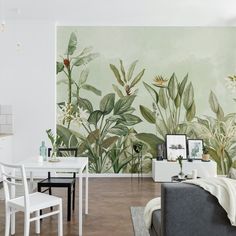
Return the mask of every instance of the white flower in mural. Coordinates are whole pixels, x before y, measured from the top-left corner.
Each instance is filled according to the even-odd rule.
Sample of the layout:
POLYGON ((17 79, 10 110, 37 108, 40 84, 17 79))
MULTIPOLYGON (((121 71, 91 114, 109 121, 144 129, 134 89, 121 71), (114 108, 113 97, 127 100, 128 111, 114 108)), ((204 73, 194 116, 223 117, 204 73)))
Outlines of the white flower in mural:
POLYGON ((233 93, 236 93, 236 75, 231 75, 233 76, 227 76, 229 77, 225 78, 226 83, 225 84, 228 89, 233 93))
POLYGON ((89 115, 88 111, 80 107, 78 107, 78 113, 77 111, 73 120, 73 122, 75 122, 80 125, 83 124, 87 124, 88 122, 89 115))
POLYGON ((73 105, 71 103, 67 103, 67 104, 60 107, 59 108, 57 114, 57 119, 58 123, 60 123, 64 125, 69 123, 75 119, 74 115, 73 114, 73 105))

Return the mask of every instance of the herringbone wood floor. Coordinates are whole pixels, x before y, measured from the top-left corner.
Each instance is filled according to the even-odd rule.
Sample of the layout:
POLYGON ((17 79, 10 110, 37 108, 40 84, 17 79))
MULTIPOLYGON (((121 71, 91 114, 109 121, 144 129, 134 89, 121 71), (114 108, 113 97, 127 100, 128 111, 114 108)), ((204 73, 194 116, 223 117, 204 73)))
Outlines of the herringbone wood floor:
MULTIPOLYGON (((160 184, 154 183, 151 178, 145 178, 139 182, 137 178, 129 179, 131 178, 89 178, 89 214, 83 217, 83 236, 133 236, 133 229, 130 212, 130 206, 143 206, 151 199, 160 195, 160 184)), ((66 190, 61 189, 59 190, 53 190, 53 193, 58 196, 63 197, 64 229, 64 236, 74 236, 78 235, 78 213, 77 215, 78 206, 76 206, 76 210, 73 214, 71 222, 66 222, 66 190)), ((46 218, 41 222, 41 236, 57 236, 57 216, 52 217, 46 218)), ((16 227, 16 236, 23 236, 23 214, 17 212, 16 227)), ((4 236, 4 202, 0 200, 0 235, 4 236)), ((34 232, 34 222, 31 225, 31 235, 36 235, 34 232)), ((78 195, 76 199, 76 204, 78 204, 78 195)), ((77 190, 79 188, 77 180, 77 190)))

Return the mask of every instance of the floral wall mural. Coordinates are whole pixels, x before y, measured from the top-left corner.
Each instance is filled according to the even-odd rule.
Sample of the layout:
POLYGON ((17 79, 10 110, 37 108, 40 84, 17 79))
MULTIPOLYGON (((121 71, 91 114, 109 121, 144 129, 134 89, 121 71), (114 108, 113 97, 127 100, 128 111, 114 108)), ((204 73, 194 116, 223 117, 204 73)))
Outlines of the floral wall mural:
POLYGON ((142 170, 147 173, 151 171, 151 159, 157 156, 157 144, 163 143, 166 134, 185 134, 190 138, 202 138, 213 160, 217 162, 219 173, 226 174, 234 163, 236 156, 236 95, 236 76, 234 75, 236 66, 236 54, 234 50, 236 42, 236 32, 234 28, 162 27, 78 27, 58 26, 57 31, 57 133, 60 137, 61 145, 68 147, 77 147, 80 155, 85 155, 89 157, 90 171, 96 173, 137 173, 140 168, 139 157, 142 152, 142 170))

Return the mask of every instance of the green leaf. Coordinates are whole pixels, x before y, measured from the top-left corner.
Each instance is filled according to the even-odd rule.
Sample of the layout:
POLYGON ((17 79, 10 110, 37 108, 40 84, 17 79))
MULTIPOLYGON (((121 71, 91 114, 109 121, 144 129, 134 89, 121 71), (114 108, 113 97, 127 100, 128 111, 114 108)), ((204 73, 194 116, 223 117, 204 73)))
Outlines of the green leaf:
POLYGON ((219 109, 219 105, 218 100, 215 94, 211 91, 210 94, 209 99, 209 103, 211 108, 214 113, 217 113, 219 109))
POLYGON ((99 54, 97 53, 92 53, 85 56, 80 57, 82 56, 80 56, 74 59, 76 60, 73 62, 74 67, 75 66, 79 66, 88 64, 88 63, 99 56, 99 54))
POLYGON ((144 68, 133 80, 130 85, 130 88, 134 87, 141 79, 143 77, 145 70, 144 68))
POLYGON ((192 121, 196 114, 196 107, 194 101, 191 106, 187 111, 186 113, 186 117, 187 121, 190 121, 188 122, 192 121))
POLYGON ((133 95, 129 96, 126 96, 122 98, 121 98, 115 103, 114 110, 114 115, 118 115, 126 113, 130 109, 133 102, 135 98, 135 96, 133 95))
POLYGON ((109 133, 114 134, 119 136, 123 136, 127 135, 129 130, 128 129, 126 126, 119 124, 114 126, 108 130, 109 133))
POLYGON ((183 104, 186 110, 188 110, 190 108, 194 101, 194 92, 193 87, 191 81, 184 92, 183 104))
POLYGON ((203 125, 209 129, 210 128, 208 120, 202 119, 198 117, 197 116, 197 120, 199 124, 203 125))
POLYGON ((96 111, 93 111, 90 115, 88 119, 88 121, 90 124, 97 125, 98 122, 103 114, 103 112, 99 110, 94 110, 96 111))
POLYGON ((79 98, 78 101, 78 103, 79 107, 83 108, 85 110, 89 111, 89 113, 93 112, 93 108, 92 103, 88 100, 83 98, 79 98))
POLYGON ((138 61, 139 60, 135 60, 130 66, 128 70, 127 77, 127 81, 131 81, 129 80, 132 78, 134 70, 138 61))
POLYGON ((163 109, 167 109, 167 103, 165 91, 165 88, 160 88, 159 93, 159 102, 161 106, 163 109))
POLYGON ((91 144, 95 143, 99 138, 100 130, 98 129, 95 130, 89 133, 89 135, 87 137, 86 141, 87 141, 91 144))
POLYGON ((159 99, 158 93, 157 93, 155 89, 154 89, 149 85, 147 83, 143 82, 143 83, 145 87, 152 97, 155 103, 157 104, 159 99))
POLYGON ((118 82, 121 86, 124 86, 124 82, 122 80, 119 72, 115 65, 111 64, 110 63, 110 68, 113 72, 118 82))
POLYGON ((59 125, 57 125, 57 136, 58 134, 61 138, 63 142, 66 146, 66 147, 70 148, 68 147, 77 147, 78 143, 78 142, 75 136, 70 130, 70 129, 67 128, 63 126, 59 125))
POLYGON ((122 120, 120 120, 119 123, 121 123, 126 126, 132 126, 137 124, 141 122, 142 121, 139 117, 132 114, 125 114, 120 116, 124 119, 122 120))
POLYGON ((159 144, 163 143, 163 140, 162 140, 155 135, 150 133, 138 133, 140 134, 136 134, 136 138, 147 144, 149 147, 149 151, 152 155, 153 157, 157 157, 157 144, 159 144))
POLYGON ((176 108, 180 107, 181 99, 179 94, 178 93, 174 101, 175 105, 176 108))
POLYGON ((57 74, 61 72, 61 70, 62 72, 64 68, 64 64, 61 62, 56 62, 56 64, 57 74))
POLYGON ((178 91, 178 82, 176 78, 175 74, 173 74, 170 79, 168 85, 168 92, 171 99, 174 100, 176 98, 178 91))
POLYGON ((124 118, 120 115, 112 115, 114 116, 110 116, 107 120, 111 122, 116 122, 124 120, 124 118))
POLYGON ((179 86, 179 91, 178 92, 180 96, 181 98, 184 91, 188 78, 188 73, 184 78, 179 86))
POLYGON ((84 84, 83 86, 82 84, 82 88, 86 90, 90 91, 99 96, 101 96, 102 92, 93 86, 88 84, 84 84))
POLYGON ((122 60, 120 60, 120 69, 123 76, 124 81, 127 81, 126 76, 125 70, 123 64, 122 60))
POLYGON ((105 95, 100 102, 100 109, 105 115, 110 113, 113 110, 115 101, 115 95, 114 93, 110 93, 110 94, 105 95))
POLYGON ((68 44, 67 55, 72 55, 76 49, 77 43, 77 37, 75 33, 73 31, 70 36, 69 42, 68 44))
POLYGON ((224 112, 221 106, 219 104, 219 108, 217 114, 216 114, 218 119, 221 120, 225 119, 224 118, 224 112))
POLYGON ((102 142, 102 147, 106 149, 108 148, 119 139, 118 138, 117 136, 113 136, 111 137, 110 137, 106 139, 102 142))
POLYGON ((88 69, 85 69, 81 71, 79 80, 79 84, 82 85, 86 82, 88 77, 89 71, 88 69))
POLYGON ((112 86, 114 90, 120 98, 124 97, 123 93, 122 92, 118 87, 119 86, 117 86, 113 84, 112 85, 112 86))
POLYGON ((156 122, 156 117, 154 112, 153 112, 148 108, 144 106, 140 105, 140 110, 143 117, 150 123, 155 124, 156 122))
POLYGON ((79 55, 80 56, 82 56, 91 52, 93 48, 94 47, 86 47, 86 49, 85 47, 79 55))

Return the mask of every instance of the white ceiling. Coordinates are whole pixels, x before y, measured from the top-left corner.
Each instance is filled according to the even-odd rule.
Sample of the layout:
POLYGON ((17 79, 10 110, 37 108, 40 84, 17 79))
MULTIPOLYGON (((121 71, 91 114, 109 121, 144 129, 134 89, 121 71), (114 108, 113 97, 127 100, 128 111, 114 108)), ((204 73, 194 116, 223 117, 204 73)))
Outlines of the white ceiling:
POLYGON ((59 24, 86 25, 187 25, 236 25, 236 0, 0 0, 5 4, 4 8, 0 9, 4 13, 6 21, 15 20, 45 20, 54 21, 59 24))

